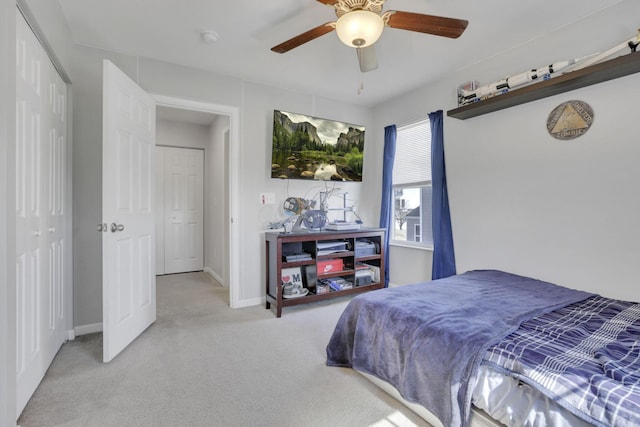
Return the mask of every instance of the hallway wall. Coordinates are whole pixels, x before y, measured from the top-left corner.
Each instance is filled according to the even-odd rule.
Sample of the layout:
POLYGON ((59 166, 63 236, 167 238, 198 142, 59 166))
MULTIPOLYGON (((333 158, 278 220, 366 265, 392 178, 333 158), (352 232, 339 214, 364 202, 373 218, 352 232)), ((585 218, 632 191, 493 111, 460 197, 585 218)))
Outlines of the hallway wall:
POLYGON ((209 149, 205 150, 205 234, 205 269, 219 282, 228 288, 228 243, 229 235, 228 218, 229 206, 227 202, 228 198, 228 174, 229 170, 228 135, 230 128, 230 121, 228 116, 218 115, 209 128, 209 138, 210 142, 209 149))
MULTIPOLYGON (((165 262, 166 251, 171 249, 166 244, 165 213, 166 202, 165 200, 168 182, 165 182, 166 172, 165 167, 160 165, 160 161, 165 161, 166 151, 160 156, 159 148, 164 147, 168 149, 178 148, 202 150, 204 173, 207 174, 207 168, 205 154, 210 148, 209 133, 210 126, 177 120, 156 119, 156 229, 156 274, 164 274, 168 271, 165 262)), ((204 263, 204 229, 208 220, 203 208, 209 196, 206 188, 203 174, 202 191, 203 214, 202 221, 203 234, 202 259, 204 263)))
POLYGON ((205 149, 209 146, 209 126, 173 120, 156 119, 156 146, 166 146, 205 149))

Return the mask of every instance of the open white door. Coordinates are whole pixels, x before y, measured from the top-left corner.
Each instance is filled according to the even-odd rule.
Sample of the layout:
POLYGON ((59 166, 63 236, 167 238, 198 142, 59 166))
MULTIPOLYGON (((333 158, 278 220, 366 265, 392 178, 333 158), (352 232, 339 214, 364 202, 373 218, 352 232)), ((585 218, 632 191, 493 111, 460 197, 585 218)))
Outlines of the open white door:
POLYGON ((143 90, 109 61, 105 59, 103 67, 103 169, 102 173, 103 211, 103 257, 102 261, 103 277, 103 362, 109 362, 150 325, 156 320, 156 314, 154 185, 155 163, 155 101, 143 90))

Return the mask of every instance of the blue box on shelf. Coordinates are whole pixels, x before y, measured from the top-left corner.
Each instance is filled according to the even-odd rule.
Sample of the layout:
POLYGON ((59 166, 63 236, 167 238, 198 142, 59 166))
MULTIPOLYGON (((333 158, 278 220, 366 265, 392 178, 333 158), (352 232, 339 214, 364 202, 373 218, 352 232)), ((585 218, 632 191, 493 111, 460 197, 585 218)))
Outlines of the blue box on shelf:
POLYGON ((355 246, 355 253, 356 257, 363 257, 375 255, 378 253, 378 248, 377 244, 369 240, 363 239, 361 240, 357 240, 355 246))

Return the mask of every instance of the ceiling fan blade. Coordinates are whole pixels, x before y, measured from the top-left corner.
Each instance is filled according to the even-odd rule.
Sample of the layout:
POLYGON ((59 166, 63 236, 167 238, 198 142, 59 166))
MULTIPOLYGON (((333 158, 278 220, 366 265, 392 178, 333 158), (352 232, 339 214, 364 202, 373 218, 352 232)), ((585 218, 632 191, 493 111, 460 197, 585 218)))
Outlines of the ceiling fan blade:
POLYGON ((334 31, 334 22, 329 22, 314 28, 308 31, 298 35, 270 49, 273 51, 279 53, 284 53, 330 32, 334 31))
POLYGON ((388 25, 393 28, 401 29, 452 38, 458 38, 464 31, 468 25, 468 21, 459 19, 420 14, 416 13, 399 11, 391 11, 388 25))
POLYGON ((377 57, 375 48, 375 44, 362 48, 356 48, 357 52, 358 60, 361 72, 366 72, 374 70, 378 68, 377 57))
POLYGON ((317 1, 326 5, 332 5, 336 3, 338 1, 336 0, 317 0, 317 1))

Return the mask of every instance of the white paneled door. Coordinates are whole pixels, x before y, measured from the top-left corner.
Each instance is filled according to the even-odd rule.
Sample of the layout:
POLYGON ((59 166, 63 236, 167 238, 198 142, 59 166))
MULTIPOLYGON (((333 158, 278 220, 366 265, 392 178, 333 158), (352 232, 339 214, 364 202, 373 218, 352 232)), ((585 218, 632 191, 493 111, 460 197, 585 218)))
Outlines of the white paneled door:
POLYGON ((103 361, 109 362, 156 320, 154 181, 155 167, 155 101, 133 81, 109 61, 105 59, 103 67, 103 222, 102 226, 103 246, 103 361))
POLYGON ((168 147, 157 147, 159 158, 163 158, 163 164, 157 164, 158 172, 155 176, 160 176, 162 185, 157 190, 157 199, 162 202, 158 207, 157 218, 159 228, 165 241, 158 241, 158 274, 168 274, 203 270, 204 266, 204 215, 203 211, 204 161, 204 150, 195 149, 168 147))
POLYGON ((67 186, 66 162, 68 149, 66 136, 67 120, 66 114, 67 98, 66 86, 21 14, 17 10, 16 29, 16 131, 16 240, 17 336, 16 356, 17 414, 21 413, 46 372, 55 355, 65 340, 65 283, 70 273, 67 245, 69 240, 66 224, 69 214, 65 201, 67 186))

